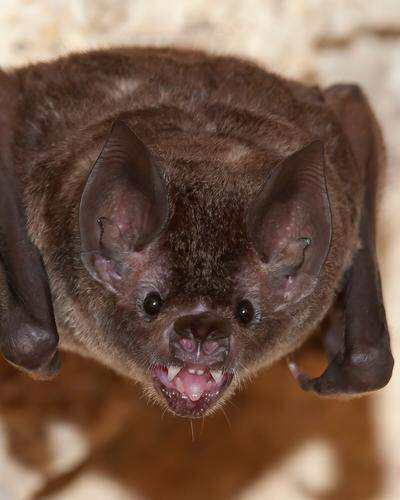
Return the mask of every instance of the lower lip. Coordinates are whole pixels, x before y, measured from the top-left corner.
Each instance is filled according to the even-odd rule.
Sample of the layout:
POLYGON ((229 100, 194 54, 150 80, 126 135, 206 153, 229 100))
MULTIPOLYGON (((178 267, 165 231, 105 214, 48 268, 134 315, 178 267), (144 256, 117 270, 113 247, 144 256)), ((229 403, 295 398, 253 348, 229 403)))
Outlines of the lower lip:
POLYGON ((221 384, 216 392, 205 392, 197 401, 193 401, 183 395, 178 391, 167 386, 161 381, 161 377, 157 373, 160 369, 165 371, 165 367, 157 367, 153 373, 153 382, 157 391, 163 398, 167 404, 168 407, 175 415, 188 418, 200 418, 207 414, 222 396, 232 381, 233 374, 229 373, 225 374, 221 384))

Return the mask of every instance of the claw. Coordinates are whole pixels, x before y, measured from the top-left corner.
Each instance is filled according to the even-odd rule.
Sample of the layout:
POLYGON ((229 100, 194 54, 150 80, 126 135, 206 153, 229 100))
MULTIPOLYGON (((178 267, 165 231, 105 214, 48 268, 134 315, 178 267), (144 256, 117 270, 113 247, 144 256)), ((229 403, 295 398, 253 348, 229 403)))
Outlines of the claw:
POLYGON ((297 363, 295 359, 294 353, 290 353, 286 358, 289 370, 292 375, 298 384, 303 390, 308 391, 313 389, 313 379, 311 379, 300 370, 297 363))

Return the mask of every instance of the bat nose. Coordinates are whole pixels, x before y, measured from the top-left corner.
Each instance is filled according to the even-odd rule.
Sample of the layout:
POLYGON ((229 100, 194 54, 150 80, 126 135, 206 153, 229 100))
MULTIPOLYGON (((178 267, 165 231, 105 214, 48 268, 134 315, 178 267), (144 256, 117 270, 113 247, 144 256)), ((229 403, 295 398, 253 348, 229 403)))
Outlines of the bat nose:
POLYGON ((170 349, 173 356, 183 361, 211 364, 224 361, 229 354, 230 338, 227 322, 215 315, 210 313, 202 313, 200 314, 182 316, 175 321, 173 330, 170 335, 170 349))

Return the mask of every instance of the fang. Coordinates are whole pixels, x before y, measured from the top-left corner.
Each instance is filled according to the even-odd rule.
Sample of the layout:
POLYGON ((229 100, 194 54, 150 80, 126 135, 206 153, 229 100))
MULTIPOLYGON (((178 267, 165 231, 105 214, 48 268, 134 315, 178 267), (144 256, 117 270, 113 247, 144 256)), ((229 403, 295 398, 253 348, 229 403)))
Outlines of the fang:
POLYGON ((222 370, 211 370, 210 372, 213 378, 218 385, 221 381, 223 376, 223 374, 222 370))
POLYGON ((171 365, 171 366, 168 367, 168 374, 167 376, 169 381, 171 382, 180 371, 181 369, 181 367, 179 367, 171 365))

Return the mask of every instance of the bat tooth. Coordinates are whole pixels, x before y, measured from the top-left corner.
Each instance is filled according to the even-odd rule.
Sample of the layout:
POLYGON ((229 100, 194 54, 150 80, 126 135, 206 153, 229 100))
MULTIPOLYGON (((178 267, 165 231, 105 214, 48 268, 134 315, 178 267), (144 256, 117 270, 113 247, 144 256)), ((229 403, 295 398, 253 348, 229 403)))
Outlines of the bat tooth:
POLYGON ((188 372, 191 374, 196 375, 204 375, 205 371, 204 369, 196 368, 188 368, 188 372))
POLYGON ((181 369, 181 367, 177 367, 177 366, 170 365, 168 368, 168 380, 171 382, 180 371, 181 369))
POLYGON ((221 382, 223 375, 223 374, 222 370, 210 370, 210 372, 213 378, 217 384, 221 382))

